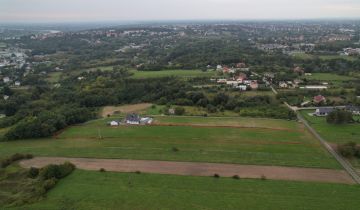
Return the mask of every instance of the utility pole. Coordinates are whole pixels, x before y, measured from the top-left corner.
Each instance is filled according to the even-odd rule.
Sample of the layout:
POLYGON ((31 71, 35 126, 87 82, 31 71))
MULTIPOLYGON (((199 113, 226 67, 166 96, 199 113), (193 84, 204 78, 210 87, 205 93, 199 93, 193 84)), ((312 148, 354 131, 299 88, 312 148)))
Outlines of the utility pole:
POLYGON ((102 137, 101 132, 99 126, 98 128, 98 137, 101 141, 102 137))

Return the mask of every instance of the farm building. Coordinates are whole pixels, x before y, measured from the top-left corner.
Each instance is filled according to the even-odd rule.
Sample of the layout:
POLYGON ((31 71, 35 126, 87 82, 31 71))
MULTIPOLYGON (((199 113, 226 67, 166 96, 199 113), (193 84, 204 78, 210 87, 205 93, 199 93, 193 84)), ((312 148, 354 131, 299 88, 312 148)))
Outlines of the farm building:
POLYGON ((316 109, 315 113, 313 113, 313 115, 318 116, 326 116, 333 111, 334 111, 334 108, 320 108, 316 109))
POLYGON ((114 121, 109 122, 108 124, 111 126, 119 126, 120 124, 120 122, 118 121, 112 120, 114 121))
POLYGON ((139 115, 134 113, 130 114, 127 115, 125 120, 126 124, 139 125, 140 123, 140 119, 141 119, 139 115))
POLYGON ((128 114, 126 117, 125 122, 126 124, 135 125, 144 125, 151 124, 153 121, 153 119, 149 117, 141 117, 137 114, 133 113, 132 114, 128 114))

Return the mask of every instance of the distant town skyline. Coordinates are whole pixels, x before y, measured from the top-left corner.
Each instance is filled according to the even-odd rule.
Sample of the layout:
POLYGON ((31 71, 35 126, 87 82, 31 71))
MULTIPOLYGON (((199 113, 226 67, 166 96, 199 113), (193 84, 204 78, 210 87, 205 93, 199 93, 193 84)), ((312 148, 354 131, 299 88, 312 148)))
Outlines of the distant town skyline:
POLYGON ((155 20, 220 20, 273 19, 310 19, 333 18, 360 18, 360 0, 254 0, 250 1, 246 0, 130 0, 132 1, 124 0, 0 0, 0 22, 52 22, 87 21, 132 21, 155 20))

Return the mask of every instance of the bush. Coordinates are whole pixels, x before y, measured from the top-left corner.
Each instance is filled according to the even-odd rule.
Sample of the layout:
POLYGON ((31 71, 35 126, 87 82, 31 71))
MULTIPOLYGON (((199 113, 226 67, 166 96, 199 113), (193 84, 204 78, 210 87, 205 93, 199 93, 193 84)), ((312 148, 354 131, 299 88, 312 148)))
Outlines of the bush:
POLYGON ((39 174, 39 169, 34 167, 31 167, 28 172, 28 177, 33 179, 37 177, 39 174))
POLYGON ((174 152, 178 152, 180 150, 176 147, 173 147, 172 150, 174 152))
POLYGON ((216 178, 220 178, 220 175, 216 174, 214 174, 213 177, 216 178))
POLYGON ((360 148, 357 146, 355 142, 348 142, 348 143, 341 145, 338 146, 338 152, 344 157, 349 158, 353 158, 355 156, 360 157, 360 148))
POLYGON ((261 180, 267 180, 266 176, 265 175, 261 175, 261 180))
POLYGON ((5 168, 14 162, 20 160, 25 159, 29 159, 33 158, 33 155, 29 154, 21 154, 17 153, 13 155, 8 158, 1 160, 0 164, 1 168, 5 168))
POLYGON ((335 110, 328 114, 326 118, 327 123, 334 124, 341 124, 354 122, 353 121, 352 113, 348 112, 349 111, 339 110, 335 110))
POLYGON ((56 185, 57 181, 57 180, 56 178, 53 178, 45 180, 43 184, 43 189, 44 187, 45 191, 47 191, 51 189, 56 185))
POLYGON ((99 171, 101 172, 105 172, 107 171, 103 168, 100 168, 99 171))
POLYGON ((65 177, 71 173, 75 168, 75 167, 76 166, 69 162, 65 162, 64 164, 58 165, 51 164, 46 166, 41 169, 40 168, 39 176, 43 179, 45 180, 53 178, 60 179, 65 177))
POLYGON ((239 179, 241 178, 237 175, 235 175, 231 178, 235 179, 239 179))
POLYGON ((174 111, 175 113, 175 115, 183 115, 185 113, 185 109, 182 107, 175 107, 174 111))

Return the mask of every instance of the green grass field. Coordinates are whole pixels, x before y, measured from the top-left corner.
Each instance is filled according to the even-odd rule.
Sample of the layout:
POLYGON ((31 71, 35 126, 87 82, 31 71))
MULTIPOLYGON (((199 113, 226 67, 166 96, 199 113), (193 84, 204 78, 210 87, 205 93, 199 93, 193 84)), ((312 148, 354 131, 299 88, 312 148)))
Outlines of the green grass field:
POLYGON ((208 77, 215 76, 216 72, 214 71, 210 71, 204 72, 200 70, 172 70, 152 71, 139 71, 133 70, 134 75, 131 77, 136 78, 151 78, 166 77, 170 76, 185 77, 208 77))
POLYGON ((358 58, 351 56, 333 55, 315 55, 304 53, 294 53, 293 56, 295 58, 303 60, 308 60, 315 59, 317 57, 322 60, 329 60, 340 59, 344 59, 350 61, 356 61, 358 58))
MULTIPOLYGON (((204 72, 200 70, 180 70, 182 69, 176 70, 171 70, 151 71, 138 71, 134 69, 129 71, 133 74, 132 78, 140 79, 145 78, 156 78, 173 76, 182 77, 211 77, 216 75, 216 71, 208 71, 204 72)), ((87 69, 86 71, 90 70, 90 71, 99 69, 103 71, 112 71, 113 67, 111 66, 108 66, 104 67, 99 67, 91 69, 87 69)))
MULTIPOLYGON (((0 143, 0 155, 8 155, 18 152, 44 156, 87 157, 135 159, 163 160, 180 161, 213 162, 247 164, 295 166, 304 167, 333 168, 339 168, 338 164, 304 128, 295 122, 290 121, 264 120, 260 123, 261 119, 248 122, 253 126, 267 125, 274 124, 287 130, 255 128, 235 128, 176 126, 130 126, 110 127, 105 125, 109 119, 102 119, 89 122, 81 126, 74 126, 67 129, 55 139, 26 140, 0 143), (175 146, 179 152, 172 151, 175 146), (102 139, 97 138, 101 135, 102 139)), ((158 118, 163 121, 186 121, 186 118, 158 118)), ((225 124, 231 124, 235 120, 231 118, 217 119, 225 124)), ((244 124, 246 120, 240 120, 236 123, 244 124)), ((213 119, 206 123, 215 123, 213 119)), ((204 123, 200 117, 197 121, 204 123)))
POLYGON ((77 170, 69 176, 59 182, 56 187, 49 192, 46 199, 34 204, 12 209, 32 210, 65 209, 89 210, 106 209, 191 209, 210 209, 265 210, 329 210, 360 209, 358 198, 360 194, 360 186, 354 185, 311 183, 282 181, 242 179, 238 180, 229 178, 197 177, 129 173, 95 172, 77 170))
POLYGON ((193 124, 209 125, 214 126, 234 126, 255 127, 266 128, 283 129, 287 129, 300 130, 301 125, 297 123, 291 121, 272 119, 261 118, 239 117, 209 117, 181 117, 183 116, 178 117, 174 116, 175 117, 156 117, 156 121, 162 123, 175 123, 192 125, 193 124))
POLYGON ((51 83, 56 83, 60 81, 62 74, 62 72, 53 72, 49 74, 46 80, 47 81, 51 83))
POLYGON ((346 143, 352 141, 357 143, 360 144, 360 125, 359 123, 340 125, 336 125, 328 124, 325 117, 316 117, 308 115, 308 113, 311 113, 315 111, 313 110, 309 110, 311 111, 305 110, 307 111, 303 110, 304 111, 301 111, 302 116, 310 123, 313 128, 317 130, 320 135, 328 141, 332 143, 336 143, 341 144, 346 143))
POLYGON ((356 80, 356 78, 354 77, 347 76, 334 74, 330 73, 312 73, 312 75, 310 76, 303 76, 308 80, 312 80, 329 81, 329 82, 336 81, 343 81, 356 80))
POLYGON ((0 42, 0 48, 6 48, 7 47, 6 43, 0 42))

